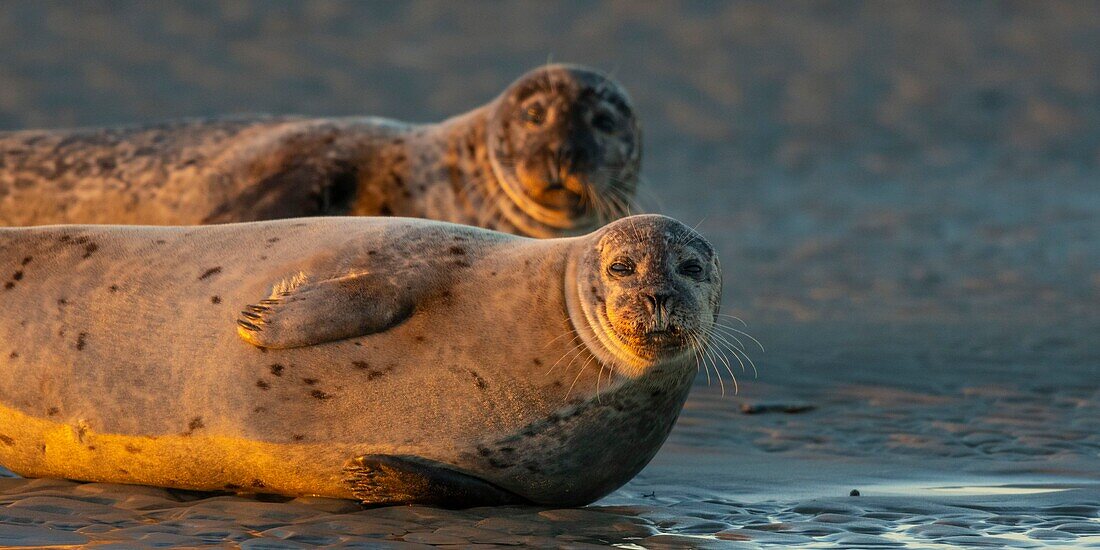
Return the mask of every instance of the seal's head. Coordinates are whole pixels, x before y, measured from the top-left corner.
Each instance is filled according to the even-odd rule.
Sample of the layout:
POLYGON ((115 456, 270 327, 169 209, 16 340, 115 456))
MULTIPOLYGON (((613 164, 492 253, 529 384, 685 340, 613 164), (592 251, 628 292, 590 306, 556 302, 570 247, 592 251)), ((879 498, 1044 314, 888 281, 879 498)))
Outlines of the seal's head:
POLYGON ((522 227, 532 225, 531 221, 559 230, 587 230, 626 214, 634 193, 641 155, 640 129, 628 96, 618 84, 594 70, 572 65, 548 65, 528 73, 511 85, 495 103, 487 128, 488 150, 493 170, 504 192, 516 208, 503 210, 508 217, 524 216, 530 219, 512 220, 522 227))
POLYGON ((581 240, 582 248, 571 263, 569 284, 575 284, 575 289, 567 294, 571 317, 592 353, 627 376, 638 377, 657 365, 692 357, 695 349, 705 343, 709 327, 714 324, 719 307, 721 291, 721 271, 714 249, 701 235, 678 221, 657 214, 623 218, 581 240))

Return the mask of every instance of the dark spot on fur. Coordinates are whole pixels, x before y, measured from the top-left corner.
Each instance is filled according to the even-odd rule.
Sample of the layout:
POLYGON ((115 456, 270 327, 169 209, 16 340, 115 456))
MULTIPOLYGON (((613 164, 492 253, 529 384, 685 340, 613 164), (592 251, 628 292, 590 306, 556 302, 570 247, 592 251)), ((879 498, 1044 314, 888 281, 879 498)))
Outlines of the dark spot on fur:
POLYGON ((492 467, 500 469, 507 468, 511 466, 511 464, 494 458, 488 458, 488 462, 492 467))
POLYGON ((23 279, 24 273, 21 269, 20 271, 16 271, 12 276, 12 280, 17 281, 19 281, 23 279))
POLYGON ((15 442, 11 437, 4 434, 0 434, 0 442, 1 442, 9 446, 14 446, 15 442))
POLYGON ((485 390, 488 386, 487 382, 475 371, 469 370, 468 372, 474 377, 477 387, 482 390, 485 390))
POLYGON ((305 439, 305 436, 300 434, 293 434, 291 438, 295 441, 301 441, 305 439))
POLYGON ((284 370, 284 366, 280 364, 271 364, 269 368, 272 375, 277 376, 282 376, 283 370, 284 370))
POLYGON ((47 415, 50 416, 54 416, 60 413, 60 408, 56 406, 52 406, 54 407, 49 407, 47 410, 47 415))
POLYGON ((219 266, 212 268, 208 269, 199 276, 197 280, 204 280, 221 272, 223 269, 219 266))
POLYGON ((14 351, 13 351, 9 354, 9 358, 11 359, 15 359, 19 357, 19 356, 18 352, 14 351))
POLYGON ((307 385, 315 385, 318 381, 317 379, 309 378, 302 378, 302 382, 307 385))
POLYGON ((322 400, 331 399, 332 395, 320 390, 314 390, 309 393, 314 398, 322 400))
POLYGON ((266 487, 265 483, 262 480, 258 479, 253 479, 251 483, 251 486, 255 488, 264 488, 266 487))
POLYGON ((212 296, 210 300, 212 304, 220 304, 222 301, 220 297, 221 296, 215 295, 213 296, 212 296))
POLYGON ((67 235, 62 235, 59 237, 59 241, 62 242, 67 242, 71 240, 71 236, 66 234, 67 235))
POLYGON ((393 216, 393 211, 387 203, 380 204, 379 212, 381 216, 393 216))
POLYGON ((140 448, 132 444, 126 444, 124 448, 125 450, 126 451, 132 454, 139 454, 143 451, 140 448))
POLYGON ((466 250, 462 247, 458 246, 452 246, 449 250, 451 254, 460 255, 464 255, 466 254, 466 250))
POLYGON ((241 489, 241 486, 235 484, 229 483, 224 485, 224 489, 229 490, 234 490, 241 489))
POLYGON ((13 281, 9 281, 4 284, 4 290, 9 290, 11 289, 15 286, 13 281))
POLYGON ((81 258, 88 259, 92 254, 98 250, 98 245, 95 243, 90 243, 85 246, 85 252, 81 258))
POLYGON ((267 260, 268 258, 268 256, 264 255, 262 255, 258 258, 261 260, 267 260))
POLYGON ((91 451, 92 451, 96 450, 96 446, 94 445, 90 445, 86 448, 91 451))
POLYGON ((279 242, 280 239, 277 237, 274 237, 267 239, 267 242, 270 243, 274 243, 279 242))
POLYGON ((491 271, 489 275, 494 277, 497 276, 497 272, 495 271, 491 271))
POLYGON ((33 257, 31 256, 27 256, 25 257, 24 257, 21 263, 21 265, 25 266, 30 263, 33 259, 33 257))
POLYGON ((256 387, 260 388, 262 390, 267 390, 270 388, 270 384, 262 379, 258 379, 256 383, 256 387))
POLYGON ((194 417, 188 424, 188 429, 181 435, 188 436, 193 434, 196 430, 204 428, 205 426, 201 417, 194 417))
POLYGON ((161 245, 166 244, 167 241, 162 239, 159 239, 155 241, 156 244, 161 245))
POLYGON ((352 361, 352 364, 355 368, 360 369, 369 369, 370 367, 369 363, 362 361, 352 361))
POLYGON ((463 260, 459 260, 454 263, 457 267, 464 267, 462 268, 470 267, 471 264, 463 260))
POLYGON ((57 301, 57 305, 60 306, 64 306, 68 303, 66 299, 64 298, 58 298, 57 301))
POLYGON ((262 413, 267 411, 267 408, 262 406, 258 406, 253 409, 254 414, 255 413, 262 413))
POLYGON ((89 242, 89 238, 86 236, 83 236, 76 238, 73 242, 77 244, 85 244, 89 242))
POLYGON ((533 358, 532 361, 533 364, 537 366, 541 366, 543 365, 542 361, 538 358, 533 358))
POLYGON ((490 448, 480 445, 477 448, 478 453, 482 456, 488 456, 492 454, 492 450, 490 448))
POLYGON ((425 337, 421 335, 417 335, 415 338, 416 341, 421 342, 425 341, 425 337))
POLYGON ((377 254, 377 251, 373 250, 371 250, 367 252, 367 254, 372 256, 377 254))
POLYGON ((87 344, 87 339, 88 333, 84 332, 80 332, 77 337, 76 348, 79 352, 85 349, 87 344))
POLYGON ((450 298, 452 295, 450 291, 445 290, 440 293, 440 297, 445 298, 450 298))
POLYGON ((118 291, 119 290, 119 286, 114 284, 108 287, 109 292, 114 293, 118 291))
POLYGON ((388 372, 393 371, 393 366, 380 370, 368 370, 367 375, 368 380, 374 380, 383 376, 388 372))

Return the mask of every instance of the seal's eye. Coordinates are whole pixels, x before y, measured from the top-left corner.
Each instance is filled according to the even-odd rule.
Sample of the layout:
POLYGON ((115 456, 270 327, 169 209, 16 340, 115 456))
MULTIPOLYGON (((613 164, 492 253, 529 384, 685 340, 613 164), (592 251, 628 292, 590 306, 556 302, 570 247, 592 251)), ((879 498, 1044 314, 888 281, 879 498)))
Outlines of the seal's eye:
POLYGON ((680 273, 691 276, 697 276, 703 273, 703 268, 701 264, 693 259, 680 264, 679 269, 680 273))
POLYGON ((612 263, 608 267, 608 271, 611 275, 618 276, 626 276, 631 275, 634 271, 634 266, 630 263, 626 261, 617 261, 612 263))
POLYGON ((541 126, 546 120, 546 109, 541 105, 535 104, 526 108, 522 114, 523 121, 532 126, 541 126))
POLYGON ((595 115, 592 120, 592 126, 598 130, 605 133, 610 133, 614 131, 616 126, 614 118, 609 114, 601 112, 595 115))

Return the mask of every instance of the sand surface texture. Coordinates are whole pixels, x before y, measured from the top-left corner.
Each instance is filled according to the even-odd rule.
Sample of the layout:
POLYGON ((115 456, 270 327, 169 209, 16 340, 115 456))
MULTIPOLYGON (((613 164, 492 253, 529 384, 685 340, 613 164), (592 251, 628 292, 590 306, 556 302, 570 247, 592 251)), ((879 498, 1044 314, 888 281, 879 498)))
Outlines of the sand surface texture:
POLYGON ((768 351, 748 349, 760 373, 738 372, 739 395, 702 374, 667 445, 635 481, 591 507, 571 510, 508 508, 449 511, 420 507, 361 510, 349 502, 302 499, 287 501, 50 480, 0 479, 0 546, 236 544, 247 548, 460 546, 781 547, 910 548, 1100 546, 1100 159, 1100 5, 1088 2, 1000 3, 571 3, 489 4, 253 3, 235 1, 105 5, 9 2, 0 9, 0 129, 116 124, 225 113, 375 114, 430 122, 492 98, 515 76, 547 60, 582 62, 613 71, 636 99, 646 133, 645 204, 700 228, 719 247, 726 279, 724 312, 744 318, 768 351))

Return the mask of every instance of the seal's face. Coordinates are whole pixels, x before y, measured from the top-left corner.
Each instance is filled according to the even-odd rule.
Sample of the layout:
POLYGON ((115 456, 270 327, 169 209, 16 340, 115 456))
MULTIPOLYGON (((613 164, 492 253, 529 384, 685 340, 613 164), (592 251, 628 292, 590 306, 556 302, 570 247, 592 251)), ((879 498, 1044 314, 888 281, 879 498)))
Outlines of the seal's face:
POLYGON ((640 130, 628 98, 619 85, 598 73, 578 67, 555 65, 532 71, 513 84, 502 96, 490 123, 489 150, 494 170, 504 191, 523 213, 541 223, 563 229, 584 228, 616 219, 626 214, 634 193, 641 155, 640 130))
POLYGON ((603 229, 595 246, 577 266, 579 291, 588 321, 601 345, 625 374, 636 376, 655 364, 690 355, 693 349, 705 343, 707 330, 714 322, 720 304, 721 278, 719 263, 711 245, 695 231, 674 220, 661 216, 633 216, 616 222, 603 229))

